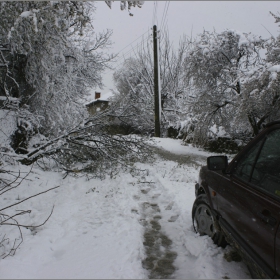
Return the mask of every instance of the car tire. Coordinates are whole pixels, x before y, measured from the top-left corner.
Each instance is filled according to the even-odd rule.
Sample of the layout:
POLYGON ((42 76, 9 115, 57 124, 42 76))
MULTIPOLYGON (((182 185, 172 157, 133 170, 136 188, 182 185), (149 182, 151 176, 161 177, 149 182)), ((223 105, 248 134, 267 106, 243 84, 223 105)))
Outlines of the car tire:
POLYGON ((196 199, 193 205, 192 211, 192 215, 193 225, 195 232, 200 234, 201 236, 206 235, 207 235, 212 238, 213 242, 217 245, 223 248, 229 243, 227 243, 224 235, 220 228, 219 224, 217 220, 212 213, 211 209, 208 202, 206 194, 200 194, 196 199))

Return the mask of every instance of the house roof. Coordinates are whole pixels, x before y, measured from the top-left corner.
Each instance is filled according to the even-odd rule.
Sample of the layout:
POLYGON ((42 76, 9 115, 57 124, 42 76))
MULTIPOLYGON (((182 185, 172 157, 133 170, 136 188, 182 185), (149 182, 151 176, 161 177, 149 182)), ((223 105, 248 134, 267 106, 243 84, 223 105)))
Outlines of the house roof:
MULTIPOLYGON (((93 100, 89 102, 86 104, 85 105, 87 106, 94 103, 99 102, 100 102, 104 101, 109 102, 110 98, 115 94, 111 91, 108 92, 104 94, 101 93, 101 97, 93 100)), ((95 91, 92 91, 92 95, 96 94, 95 93, 95 91)))

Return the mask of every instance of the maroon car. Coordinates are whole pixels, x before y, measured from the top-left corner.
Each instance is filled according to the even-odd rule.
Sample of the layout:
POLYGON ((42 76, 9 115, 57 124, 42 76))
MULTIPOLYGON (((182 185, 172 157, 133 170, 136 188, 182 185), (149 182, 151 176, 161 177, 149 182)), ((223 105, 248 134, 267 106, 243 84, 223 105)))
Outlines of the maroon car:
POLYGON ((253 277, 258 278, 280 278, 280 229, 279 225, 280 217, 280 120, 267 125, 229 164, 226 156, 215 156, 207 158, 207 166, 201 168, 198 182, 195 187, 196 199, 193 206, 192 215, 195 231, 202 235, 209 235, 217 245, 224 247, 229 243, 235 246, 246 262, 253 277))

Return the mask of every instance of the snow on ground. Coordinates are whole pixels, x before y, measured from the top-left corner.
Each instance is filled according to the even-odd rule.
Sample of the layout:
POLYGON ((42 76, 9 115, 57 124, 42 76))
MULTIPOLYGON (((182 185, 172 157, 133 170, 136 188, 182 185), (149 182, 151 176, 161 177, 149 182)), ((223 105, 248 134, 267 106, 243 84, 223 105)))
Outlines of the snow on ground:
MULTIPOLYGON (((14 256, 0 260, 0 279, 19 278, 23 279, 62 278, 120 279, 119 278, 141 279, 150 277, 161 278, 207 279, 212 278, 250 278, 246 266, 241 262, 227 262, 223 254, 230 251, 229 247, 222 249, 213 244, 211 238, 198 236, 192 228, 191 211, 194 198, 194 187, 201 163, 181 164, 158 157, 153 164, 136 163, 136 169, 131 172, 120 171, 118 175, 103 180, 67 177, 63 179, 64 173, 46 172, 34 167, 25 181, 17 188, 2 195, 1 208, 53 187, 61 187, 26 201, 14 207, 17 210, 33 210, 29 215, 18 216, 18 221, 22 224, 38 224, 48 217, 53 205, 55 205, 53 214, 44 226, 35 229, 23 229, 24 240, 14 256)), ((180 140, 168 139, 156 139, 155 145, 177 154, 208 156, 209 154, 189 146, 182 146, 180 140)), ((21 166, 21 173, 30 171, 30 167, 21 166)), ((9 166, 10 170, 15 170, 17 166, 9 166)), ((7 213, 12 214, 12 210, 8 209, 7 213)), ((11 230, 6 226, 5 231, 11 230)))
POLYGON ((206 156, 206 157, 210 155, 210 153, 203 150, 199 148, 194 147, 190 144, 186 144, 182 145, 182 141, 177 139, 167 138, 153 138, 151 142, 151 144, 153 144, 163 149, 176 154, 183 155, 193 155, 206 156))

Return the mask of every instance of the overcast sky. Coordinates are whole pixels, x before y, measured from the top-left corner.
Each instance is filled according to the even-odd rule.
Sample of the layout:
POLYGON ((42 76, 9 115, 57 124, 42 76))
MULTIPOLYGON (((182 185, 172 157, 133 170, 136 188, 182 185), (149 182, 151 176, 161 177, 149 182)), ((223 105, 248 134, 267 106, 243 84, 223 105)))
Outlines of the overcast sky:
MULTIPOLYGON (((228 29, 234 29, 242 32, 251 33, 265 37, 271 37, 270 32, 274 36, 279 35, 280 27, 275 22, 274 18, 270 15, 270 11, 278 15, 280 11, 280 1, 145 1, 141 9, 137 8, 132 8, 133 16, 129 16, 128 11, 120 11, 120 2, 116 1, 112 3, 112 10, 107 6, 104 1, 95 1, 96 10, 94 16, 94 27, 97 32, 108 28, 113 30, 112 40, 114 44, 110 51, 116 53, 121 52, 121 56, 116 65, 120 65, 123 60, 123 54, 126 57, 132 54, 131 49, 141 42, 141 38, 146 37, 152 34, 152 27, 155 23, 160 31, 166 26, 169 31, 169 36, 175 46, 183 34, 195 37, 205 29, 211 31, 214 29, 218 32, 228 29)), ((105 88, 100 91, 105 94, 109 89, 114 88, 112 77, 112 71, 109 71, 103 75, 105 88)))

